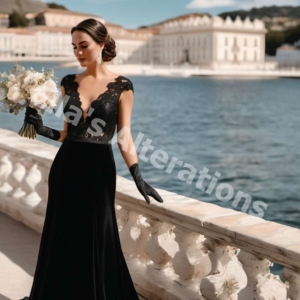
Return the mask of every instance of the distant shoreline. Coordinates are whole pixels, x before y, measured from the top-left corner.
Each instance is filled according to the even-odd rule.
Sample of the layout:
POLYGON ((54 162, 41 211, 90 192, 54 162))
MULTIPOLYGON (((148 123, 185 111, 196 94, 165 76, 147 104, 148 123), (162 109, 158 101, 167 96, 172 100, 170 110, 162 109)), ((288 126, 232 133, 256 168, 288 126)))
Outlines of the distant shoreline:
MULTIPOLYGON (((254 79, 265 78, 265 79, 272 78, 293 78, 300 79, 300 69, 262 70, 249 70, 237 69, 233 70, 225 69, 206 69, 191 65, 172 66, 166 65, 157 65, 133 64, 126 64, 120 65, 107 63, 107 67, 113 72, 124 75, 149 76, 178 77, 199 77, 199 76, 219 78, 250 78, 254 79)), ((79 69, 84 69, 74 57, 4 57, 0 57, 0 62, 61 62, 60 66, 61 68, 76 67, 79 69)))
POLYGON ((28 62, 26 61, 63 61, 72 62, 76 63, 76 62, 75 58, 71 56, 72 57, 67 56, 61 57, 43 57, 31 56, 33 57, 25 56, 16 56, 12 57, 0 57, 0 62, 5 62, 24 61, 28 62))

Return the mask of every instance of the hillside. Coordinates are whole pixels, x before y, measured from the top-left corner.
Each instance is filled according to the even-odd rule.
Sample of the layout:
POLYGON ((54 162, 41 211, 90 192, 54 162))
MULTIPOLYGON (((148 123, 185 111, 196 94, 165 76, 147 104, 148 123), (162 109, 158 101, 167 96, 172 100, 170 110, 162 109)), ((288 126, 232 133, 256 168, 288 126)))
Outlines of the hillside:
POLYGON ((227 15, 228 16, 229 16, 233 19, 235 19, 238 14, 243 20, 247 16, 249 16, 251 20, 252 19, 257 18, 261 19, 265 17, 271 18, 276 17, 285 17, 293 19, 300 19, 300 6, 273 6, 265 7, 265 6, 261 8, 253 8, 250 10, 239 10, 221 13, 219 16, 225 19, 227 15))
POLYGON ((0 13, 6 13, 10 14, 12 13, 14 9, 20 13, 22 14, 35 11, 44 9, 48 7, 45 3, 39 1, 29 0, 0 0, 0 13))
POLYGON ((44 3, 38 0, 0 0, 0 13, 5 13, 12 14, 13 10, 17 11, 21 15, 26 13, 33 12, 41 10, 48 8, 53 8, 66 9, 63 5, 59 5, 55 3, 44 3))

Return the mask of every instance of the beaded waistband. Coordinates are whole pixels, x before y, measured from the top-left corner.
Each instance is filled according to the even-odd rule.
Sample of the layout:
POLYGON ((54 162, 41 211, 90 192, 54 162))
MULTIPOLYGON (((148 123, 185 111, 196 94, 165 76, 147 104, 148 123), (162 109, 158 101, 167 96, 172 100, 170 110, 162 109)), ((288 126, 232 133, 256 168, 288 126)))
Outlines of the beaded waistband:
POLYGON ((113 145, 108 141, 104 140, 94 140, 90 138, 84 138, 80 137, 80 138, 78 137, 67 135, 65 139, 81 142, 91 143, 100 144, 111 146, 113 145))

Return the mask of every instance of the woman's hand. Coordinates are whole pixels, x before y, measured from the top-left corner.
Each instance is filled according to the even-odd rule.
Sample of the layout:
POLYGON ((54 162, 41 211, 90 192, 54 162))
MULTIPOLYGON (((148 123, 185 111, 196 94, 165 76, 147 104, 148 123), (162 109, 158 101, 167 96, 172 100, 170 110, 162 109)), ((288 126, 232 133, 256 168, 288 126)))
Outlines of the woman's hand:
POLYGON ((26 109, 24 121, 25 121, 30 124, 33 124, 37 134, 50 138, 50 139, 58 141, 59 140, 61 136, 59 131, 43 125, 43 122, 42 117, 37 111, 37 110, 31 107, 27 106, 26 109))
POLYGON ((148 196, 148 195, 151 196, 157 201, 161 203, 163 203, 163 200, 157 192, 157 191, 144 181, 140 172, 138 163, 134 163, 129 169, 132 176, 140 193, 143 195, 148 204, 150 204, 150 200, 148 196))
POLYGON ((34 108, 27 106, 26 109, 24 121, 25 121, 30 124, 33 124, 37 134, 41 134, 43 131, 43 127, 44 127, 42 119, 42 117, 35 108, 34 108))

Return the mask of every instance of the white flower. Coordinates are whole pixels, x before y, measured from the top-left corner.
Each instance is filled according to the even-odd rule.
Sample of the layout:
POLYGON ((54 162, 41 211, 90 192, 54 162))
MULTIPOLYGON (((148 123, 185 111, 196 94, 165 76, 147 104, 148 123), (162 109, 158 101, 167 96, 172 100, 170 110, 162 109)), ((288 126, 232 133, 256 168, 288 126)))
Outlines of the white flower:
POLYGON ((8 89, 9 88, 14 84, 14 83, 10 81, 9 82, 8 81, 6 85, 8 89))
POLYGON ((46 91, 50 93, 56 92, 58 91, 57 88, 56 83, 51 79, 49 79, 45 81, 43 85, 44 86, 46 91))
POLYGON ((48 79, 43 85, 45 90, 47 94, 47 99, 48 97, 47 104, 52 108, 54 108, 57 104, 59 97, 59 91, 58 91, 56 83, 51 79, 48 79))
POLYGON ((34 73, 30 72, 24 79, 24 86, 25 90, 30 90, 32 88, 37 86, 39 80, 44 78, 44 74, 42 73, 37 73, 39 72, 34 73))
POLYGON ((47 95, 45 91, 43 86, 39 86, 30 89, 30 95, 31 103, 35 106, 39 107, 42 109, 46 108, 47 106, 47 95))
POLYGON ((57 106, 58 98, 59 100, 58 93, 46 93, 47 97, 47 104, 50 108, 54 108, 57 106))
POLYGON ((1 75, 2 78, 7 78, 8 76, 9 75, 5 72, 1 73, 1 75))
POLYGON ((16 103, 17 103, 24 98, 23 97, 20 88, 20 84, 18 83, 14 84, 9 88, 7 95, 8 99, 16 103))
POLYGON ((15 75, 14 74, 10 74, 8 77, 8 78, 10 81, 14 81, 15 79, 15 75))

